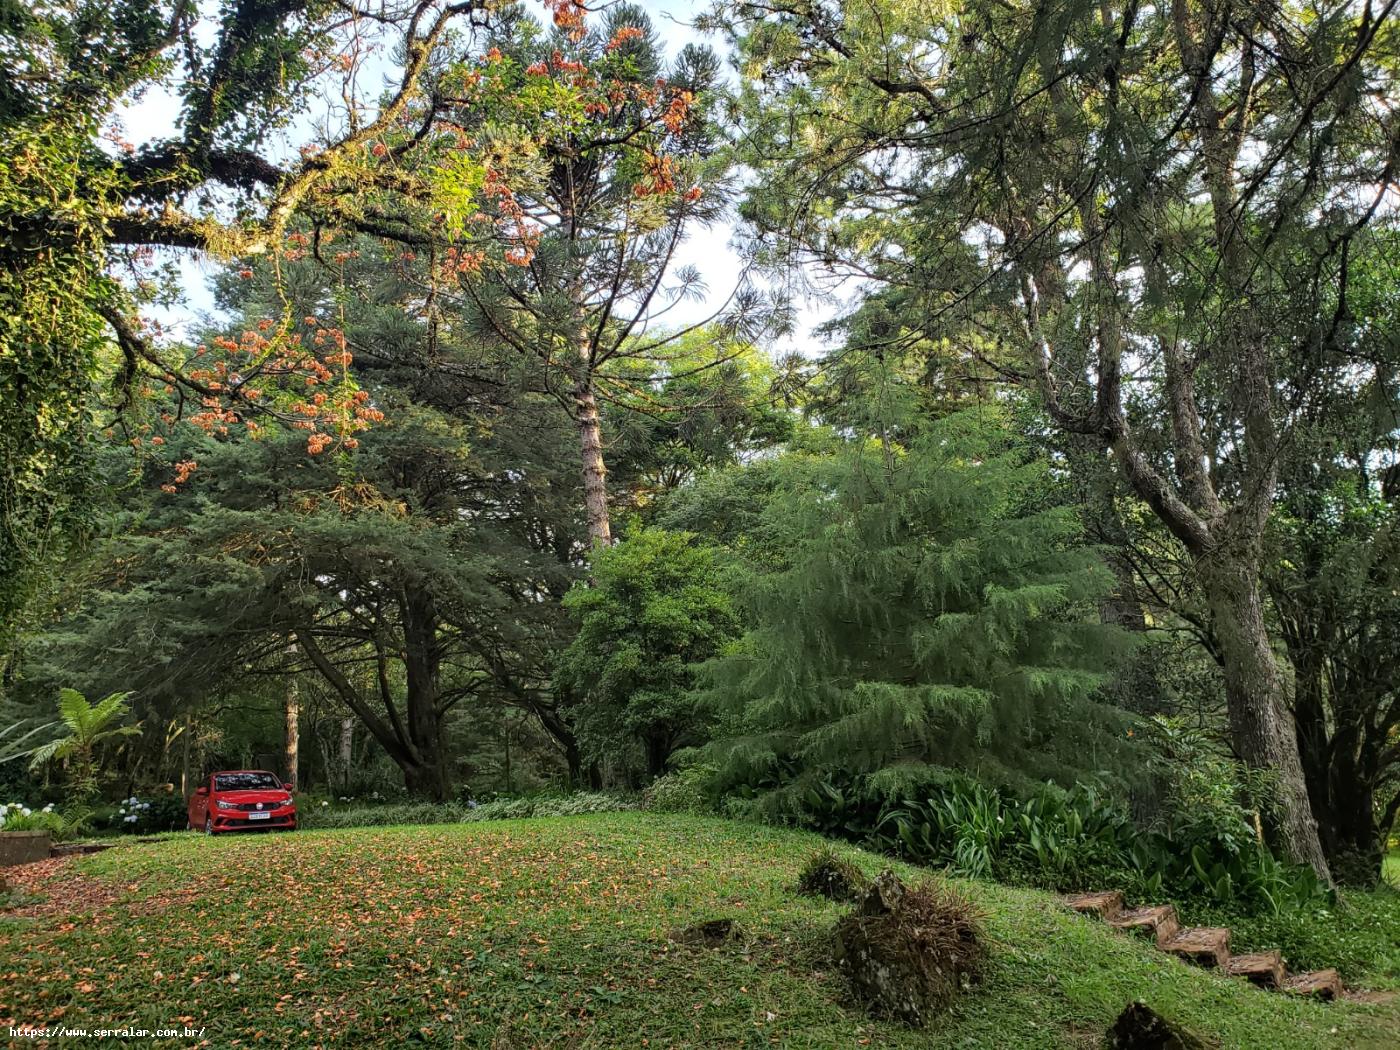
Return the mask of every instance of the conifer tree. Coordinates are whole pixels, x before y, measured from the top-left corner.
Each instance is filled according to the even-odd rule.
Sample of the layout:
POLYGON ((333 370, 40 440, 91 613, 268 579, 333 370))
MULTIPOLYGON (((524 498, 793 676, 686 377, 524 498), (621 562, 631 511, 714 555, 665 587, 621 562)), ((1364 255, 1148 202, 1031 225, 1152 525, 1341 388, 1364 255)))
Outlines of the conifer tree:
MULTIPOLYGON (((731 652, 711 664, 712 696, 734 732, 714 747, 731 781, 756 783, 776 777, 785 791, 827 774, 882 774, 886 780, 954 768, 1005 781, 1071 775, 1094 762, 1096 735, 1112 737, 1113 714, 1093 703, 1093 690, 1126 642, 1124 633, 1098 623, 1097 602, 1113 582, 1098 553, 1081 542, 1074 509, 1044 503, 1043 493, 1054 485, 1046 463, 1030 459, 1010 442, 994 410, 957 413, 931 426, 907 427, 908 441, 854 440, 836 457, 799 459, 762 514, 766 548, 787 550, 782 564, 758 572, 744 589, 740 607, 753 627, 731 652)), ((1096 749, 1101 759, 1112 746, 1107 741, 1096 749)))
POLYGON ((749 160, 761 173, 746 209, 782 253, 895 290, 922 337, 948 336, 1034 394, 1051 426, 1110 455, 1124 482, 1190 554, 1224 675, 1231 745, 1247 763, 1275 771, 1279 798, 1273 833, 1286 855, 1328 877, 1261 586, 1263 543, 1292 423, 1286 385, 1297 364, 1330 352, 1351 322, 1348 288, 1368 263, 1367 229, 1391 223, 1397 134, 1394 4, 1288 3, 1264 6, 1182 0, 1163 5, 1111 3, 927 5, 894 0, 737 0, 717 6, 745 50, 749 160))
POLYGON ((651 21, 639 6, 618 3, 596 17, 565 19, 548 35, 517 7, 505 11, 484 53, 445 72, 434 95, 448 104, 437 125, 453 132, 426 173, 449 242, 439 268, 448 286, 474 306, 480 331, 535 363, 576 428, 587 519, 593 544, 612 543, 601 405, 633 389, 638 372, 614 367, 629 360, 663 361, 672 342, 703 325, 663 329, 674 307, 700 288, 698 272, 673 265, 678 249, 690 231, 713 222, 724 207, 726 159, 717 147, 709 95, 719 62, 708 49, 687 46, 668 67, 651 21))

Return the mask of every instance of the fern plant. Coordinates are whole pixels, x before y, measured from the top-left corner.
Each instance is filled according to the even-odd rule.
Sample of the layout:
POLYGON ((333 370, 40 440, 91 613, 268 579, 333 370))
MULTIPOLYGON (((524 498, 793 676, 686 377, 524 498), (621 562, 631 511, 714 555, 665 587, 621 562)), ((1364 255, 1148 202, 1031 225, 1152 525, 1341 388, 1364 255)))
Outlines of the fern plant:
POLYGON ((17 722, 0 729, 0 764, 32 756, 38 745, 31 745, 30 742, 57 726, 57 722, 46 723, 22 732, 22 723, 17 722))
POLYGON ((35 749, 30 753, 31 769, 39 769, 51 763, 62 762, 66 764, 73 797, 79 801, 89 800, 97 794, 99 769, 98 756, 100 745, 121 737, 140 734, 140 726, 120 724, 129 712, 127 701, 130 694, 123 692, 113 693, 92 704, 82 694, 73 689, 65 688, 59 691, 58 712, 66 734, 35 749))

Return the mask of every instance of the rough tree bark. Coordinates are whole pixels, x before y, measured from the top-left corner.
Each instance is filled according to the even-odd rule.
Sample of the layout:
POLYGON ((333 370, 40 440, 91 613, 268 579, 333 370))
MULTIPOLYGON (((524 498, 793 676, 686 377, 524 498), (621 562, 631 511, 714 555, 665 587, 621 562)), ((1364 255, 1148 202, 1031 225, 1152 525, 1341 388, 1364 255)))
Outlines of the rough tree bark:
POLYGON ((339 772, 342 779, 342 788, 348 787, 353 759, 353 748, 355 720, 351 715, 341 719, 338 747, 338 756, 339 772))
POLYGON ((1286 852, 1294 859, 1310 866, 1327 880, 1331 875, 1310 800, 1293 720, 1265 622, 1257 557, 1221 554, 1200 559, 1202 584, 1212 615, 1212 627, 1220 649, 1232 741, 1238 754, 1253 766, 1274 770, 1278 778, 1278 810, 1275 830, 1286 852))
POLYGON ((288 676, 284 707, 285 722, 283 771, 286 781, 295 789, 298 785, 300 704, 298 687, 294 676, 288 676))
POLYGON ((576 425, 579 434, 585 506, 590 540, 593 546, 609 546, 612 542, 612 538, 606 488, 606 476, 600 415, 591 377, 591 371, 585 362, 582 376, 574 391, 576 425))
MULTIPOLYGON (((295 674, 288 674, 286 678, 284 700, 284 729, 283 774, 284 780, 294 788, 298 786, 300 710, 300 700, 297 680, 295 674)), ((296 641, 289 641, 287 648, 288 655, 294 662, 296 657, 296 641)))

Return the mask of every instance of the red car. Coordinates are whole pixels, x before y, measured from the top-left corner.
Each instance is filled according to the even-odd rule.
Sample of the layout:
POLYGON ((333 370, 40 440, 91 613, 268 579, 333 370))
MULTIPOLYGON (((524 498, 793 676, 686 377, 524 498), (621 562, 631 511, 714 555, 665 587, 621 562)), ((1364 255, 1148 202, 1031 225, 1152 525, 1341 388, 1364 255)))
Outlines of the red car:
POLYGON ((271 829, 294 830, 298 821, 290 786, 269 772, 244 770, 214 772, 205 784, 198 787, 188 803, 188 825, 190 829, 202 829, 207 834, 256 829, 271 829))

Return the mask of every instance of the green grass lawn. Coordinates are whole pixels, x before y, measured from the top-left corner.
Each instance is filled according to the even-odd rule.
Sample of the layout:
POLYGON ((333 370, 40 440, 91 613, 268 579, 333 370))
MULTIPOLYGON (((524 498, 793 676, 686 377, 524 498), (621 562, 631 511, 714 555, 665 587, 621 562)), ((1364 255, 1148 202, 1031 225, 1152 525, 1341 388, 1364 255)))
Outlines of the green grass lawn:
MULTIPOLYGON (((1190 967, 1059 907, 1049 895, 980 883, 961 884, 986 912, 996 960, 989 980, 934 1027, 918 1033, 874 1022, 846 1004, 845 983, 829 962, 827 934, 842 909, 791 892, 798 867, 821 841, 810 835, 716 820, 630 813, 519 822, 321 832, 211 840, 193 834, 146 845, 127 844, 59 867, 37 891, 49 898, 0 925, 0 1021, 142 1027, 203 1026, 210 1046, 699 1047, 1096 1047, 1115 1015, 1135 997, 1233 1048, 1400 1046, 1400 1005, 1303 1002, 1190 967), (709 948, 670 941, 667 933, 700 919, 736 917, 749 933, 745 943, 709 948)), ((853 850, 848 855, 873 875, 885 861, 853 850)))
POLYGON ((1393 885, 1400 889, 1400 852, 1394 852, 1387 855, 1383 863, 1383 872, 1386 879, 1393 885))

